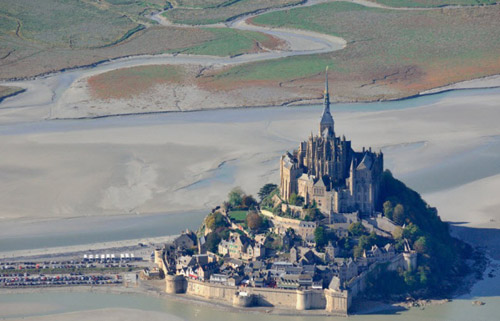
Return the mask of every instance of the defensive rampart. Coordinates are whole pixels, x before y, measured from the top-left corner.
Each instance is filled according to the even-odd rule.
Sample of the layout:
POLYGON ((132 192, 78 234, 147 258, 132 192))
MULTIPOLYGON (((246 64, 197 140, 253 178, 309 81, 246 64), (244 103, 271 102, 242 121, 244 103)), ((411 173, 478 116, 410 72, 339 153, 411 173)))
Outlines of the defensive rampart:
POLYGON ((220 303, 229 304, 239 307, 260 306, 271 306, 280 308, 301 310, 320 309, 325 310, 330 313, 338 315, 347 315, 347 311, 349 307, 347 299, 349 295, 345 290, 343 294, 329 295, 330 306, 327 310, 327 298, 325 290, 316 289, 294 290, 249 287, 241 288, 189 279, 180 280, 179 277, 169 276, 167 288, 170 293, 181 293, 213 301, 219 301, 220 303))

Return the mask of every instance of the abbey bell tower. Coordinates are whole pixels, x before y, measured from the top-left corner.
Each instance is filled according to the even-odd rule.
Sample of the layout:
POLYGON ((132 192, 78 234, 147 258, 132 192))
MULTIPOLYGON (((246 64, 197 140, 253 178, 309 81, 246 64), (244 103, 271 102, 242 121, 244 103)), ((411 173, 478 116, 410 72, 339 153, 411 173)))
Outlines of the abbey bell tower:
POLYGON ((326 69, 325 80, 324 103, 324 109, 320 123, 320 133, 319 131, 320 136, 334 136, 334 121, 332 116, 330 112, 330 104, 328 88, 328 66, 326 69))
POLYGON ((334 213, 349 213, 358 212, 362 214, 373 214, 378 201, 380 180, 383 169, 383 154, 364 150, 357 152, 352 149, 350 141, 346 140, 345 136, 337 137, 334 131, 334 121, 330 111, 330 104, 328 88, 328 78, 327 73, 325 77, 324 108, 320 122, 319 135, 315 136, 311 135, 307 140, 302 142, 297 150, 283 155, 280 161, 280 174, 281 180, 280 187, 281 197, 288 202, 292 194, 302 196, 306 203, 310 204, 314 201, 322 212, 327 215, 334 213))

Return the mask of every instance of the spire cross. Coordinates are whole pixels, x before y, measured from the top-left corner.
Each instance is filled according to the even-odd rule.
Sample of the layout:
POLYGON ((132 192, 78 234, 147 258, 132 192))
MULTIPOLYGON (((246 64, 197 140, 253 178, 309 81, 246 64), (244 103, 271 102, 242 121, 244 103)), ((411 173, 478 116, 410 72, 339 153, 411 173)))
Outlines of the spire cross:
POLYGON ((328 66, 326 66, 325 79, 325 92, 324 92, 326 96, 328 93, 328 66))

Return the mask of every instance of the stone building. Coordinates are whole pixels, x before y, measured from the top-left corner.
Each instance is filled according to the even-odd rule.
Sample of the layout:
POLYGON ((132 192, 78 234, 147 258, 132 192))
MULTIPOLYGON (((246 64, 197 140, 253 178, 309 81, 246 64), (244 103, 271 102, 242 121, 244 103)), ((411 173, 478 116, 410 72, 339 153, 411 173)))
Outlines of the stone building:
POLYGON ((197 236, 191 231, 188 230, 184 232, 173 241, 174 244, 176 248, 181 249, 186 249, 191 248, 196 245, 197 236))
POLYGON ((330 111, 330 105, 328 89, 328 81, 326 77, 324 99, 324 110, 321 118, 318 135, 311 134, 307 141, 302 142, 297 150, 282 156, 280 160, 280 188, 281 196, 285 201, 289 201, 291 195, 295 193, 305 199, 306 204, 311 204, 314 200, 321 211, 328 216, 338 213, 350 213, 358 211, 362 214, 369 215, 373 214, 378 201, 380 180, 383 169, 383 153, 364 149, 360 152, 355 152, 351 147, 351 142, 346 140, 345 136, 337 137, 334 130, 334 121, 330 111))
POLYGON ((223 256, 227 256, 231 258, 247 260, 258 259, 265 256, 265 247, 261 244, 254 241, 245 236, 237 234, 232 232, 228 240, 223 240, 219 243, 218 248, 218 253, 223 256))

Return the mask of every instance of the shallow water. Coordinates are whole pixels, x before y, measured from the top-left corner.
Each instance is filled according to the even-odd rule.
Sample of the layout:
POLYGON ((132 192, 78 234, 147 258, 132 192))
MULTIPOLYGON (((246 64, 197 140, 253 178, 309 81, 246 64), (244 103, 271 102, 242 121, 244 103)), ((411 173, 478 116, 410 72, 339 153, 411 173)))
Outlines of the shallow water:
POLYGON ((0 252, 67 246, 144 238, 179 234, 183 230, 187 229, 196 230, 209 210, 195 211, 175 213, 163 213, 143 215, 130 214, 121 216, 101 217, 83 217, 67 219, 62 223, 58 222, 56 231, 51 221, 28 223, 9 222, 2 224, 2 229, 8 231, 0 233, 0 252), (8 233, 9 229, 16 233, 8 233))
MULTIPOLYGON (((245 321, 258 319, 268 321, 274 321, 291 320, 295 321, 310 320, 347 320, 341 317, 331 317, 283 316, 249 313, 241 313, 225 311, 221 309, 198 304, 188 304, 183 301, 177 301, 167 297, 153 297, 136 294, 117 294, 82 292, 73 292, 61 290, 60 292, 7 294, 0 293, 0 303, 15 304, 23 303, 28 305, 35 303, 54 308, 42 313, 26 313, 22 311, 14 315, 7 316, 9 318, 20 317, 27 317, 35 315, 46 315, 59 313, 94 310, 108 308, 124 308, 148 311, 155 311, 165 313, 165 317, 175 316, 187 321, 210 321, 217 320, 221 321, 238 320, 245 321)), ((387 311, 383 313, 364 315, 350 315, 349 320, 373 321, 392 320, 406 320, 411 321, 422 320, 479 321, 496 320, 499 313, 500 296, 500 276, 497 275, 493 278, 486 278, 475 285, 470 294, 455 299, 451 302, 440 305, 429 306, 424 308, 412 308, 406 311, 387 311), (486 303, 482 306, 476 306, 472 304, 472 300, 480 300, 486 303)), ((0 318, 3 314, 0 310, 0 318)))
MULTIPOLYGON (((217 123, 250 122, 278 119, 301 119, 305 114, 318 113, 322 111, 323 105, 306 106, 285 106, 257 108, 243 108, 210 110, 189 112, 176 112, 141 114, 113 116, 89 119, 42 120, 44 121, 0 124, 0 135, 15 135, 39 133, 75 131, 99 128, 128 127, 150 125, 166 125, 176 123, 217 123)), ((394 110, 400 110, 425 106, 437 103, 442 100, 448 98, 481 96, 486 95, 495 95, 500 93, 500 88, 493 88, 489 89, 473 89, 449 91, 437 94, 419 96, 415 98, 393 101, 366 103, 347 103, 331 104, 332 113, 355 112, 372 112, 394 110)))
MULTIPOLYGON (((4 223, 0 236, 0 252, 60 246, 74 245, 176 234, 186 228, 195 229, 201 222, 203 217, 210 208, 204 210, 184 213, 136 215, 127 214, 110 217, 83 217, 64 220, 64 223, 58 222, 59 229, 55 230, 50 221, 33 223, 13 222, 4 223)), ((322 106, 281 107, 217 110, 183 113, 162 113, 109 117, 94 119, 52 120, 14 124, 0 125, 0 136, 79 131, 88 131, 101 128, 117 128, 141 126, 161 126, 172 124, 185 124, 208 123, 220 124, 288 120, 297 120, 321 113, 322 106)), ((500 136, 489 137, 488 141, 472 150, 420 171, 406 173, 398 177, 411 187, 422 193, 428 193, 453 187, 479 179, 500 173, 500 136)), ((447 98, 467 96, 499 95, 500 88, 452 91, 400 101, 351 104, 334 104, 331 109, 335 113, 345 113, 370 112, 405 109, 431 105, 447 98)), ((211 175, 187 187, 188 191, 206 188, 215 183, 233 184, 237 162, 228 161, 212 171, 211 175)), ((423 147, 424 141, 403 145, 383 147, 387 169, 392 169, 391 157, 423 147)), ((291 146, 296 146, 295 142, 291 141, 291 146)))
MULTIPOLYGON (((430 193, 455 187, 480 179, 496 175, 500 173, 500 136, 495 136, 489 138, 485 144, 478 146, 474 149, 458 155, 445 161, 419 171, 410 172, 399 176, 398 178, 406 183, 407 185, 421 193, 430 193)), ((384 154, 389 155, 384 149, 384 154)))

